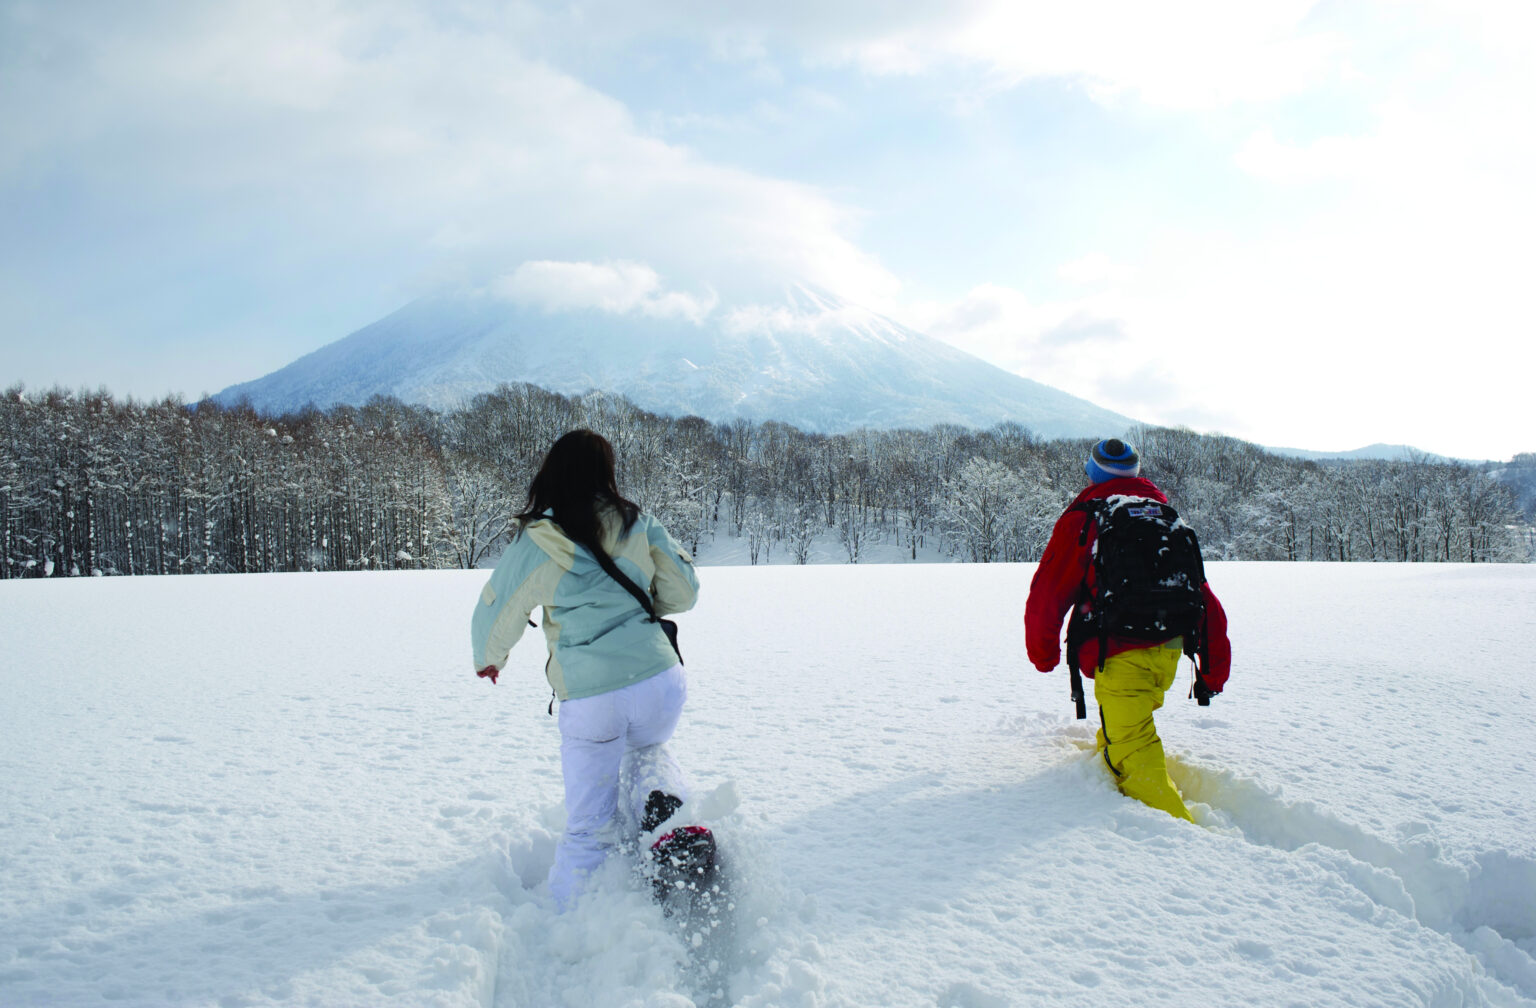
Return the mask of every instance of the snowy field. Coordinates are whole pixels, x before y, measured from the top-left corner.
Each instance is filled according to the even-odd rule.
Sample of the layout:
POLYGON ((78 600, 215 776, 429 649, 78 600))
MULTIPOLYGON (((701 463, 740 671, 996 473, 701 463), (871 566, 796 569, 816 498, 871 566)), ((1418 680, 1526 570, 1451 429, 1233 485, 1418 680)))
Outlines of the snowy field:
POLYGON ((1041 676, 1026 665, 1020 617, 1032 567, 944 565, 703 568, 701 606, 680 619, 692 693, 675 746, 720 837, 731 904, 715 921, 665 918, 622 858, 611 861, 584 903, 563 918, 552 914, 542 882, 561 821, 557 741, 537 633, 520 643, 498 687, 469 671, 467 621, 485 572, 281 575, 0 582, 0 1005, 631 1006, 1110 1006, 1536 1005, 1536 567, 1212 564, 1210 576, 1231 617, 1235 670, 1227 693, 1202 710, 1186 699, 1188 669, 1159 718, 1175 776, 1201 822, 1191 826, 1118 796, 1091 750, 1091 724, 1072 720, 1065 673, 1041 676))

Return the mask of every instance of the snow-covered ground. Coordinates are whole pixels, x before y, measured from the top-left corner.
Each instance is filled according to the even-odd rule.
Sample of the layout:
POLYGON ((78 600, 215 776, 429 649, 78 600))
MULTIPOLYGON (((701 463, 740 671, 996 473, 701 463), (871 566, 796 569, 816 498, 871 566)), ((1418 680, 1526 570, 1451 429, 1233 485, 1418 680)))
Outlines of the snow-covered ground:
POLYGON ((468 670, 467 622, 484 572, 290 575, 0 582, 0 1005, 649 1006, 1362 1005, 1536 1005, 1536 682, 1536 567, 1212 564, 1211 579, 1231 615, 1235 661, 1229 692, 1201 710, 1177 686, 1159 720, 1177 779, 1201 823, 1182 823, 1117 795, 1091 751, 1090 724, 1072 720, 1064 672, 1042 677, 1024 662, 1020 615, 1032 567, 946 565, 704 568, 701 606, 680 619, 693 692, 675 745, 721 838, 732 905, 717 922, 666 919, 621 859, 611 861, 586 903, 560 918, 541 887, 561 820, 556 742, 537 633, 521 642, 499 687, 468 670))

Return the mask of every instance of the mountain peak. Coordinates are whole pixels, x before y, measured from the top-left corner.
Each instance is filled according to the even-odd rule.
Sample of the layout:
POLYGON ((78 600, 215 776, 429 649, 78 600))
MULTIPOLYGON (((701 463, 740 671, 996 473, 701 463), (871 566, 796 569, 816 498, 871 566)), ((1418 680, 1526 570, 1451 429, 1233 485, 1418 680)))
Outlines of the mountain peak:
POLYGON ((1076 397, 1008 372, 821 289, 792 283, 777 302, 724 305, 710 298, 658 292, 652 276, 616 270, 597 278, 607 285, 600 296, 562 296, 559 286, 536 288, 514 276, 493 290, 429 295, 262 378, 226 389, 213 398, 227 406, 243 401, 268 414, 364 402, 378 394, 438 408, 453 408, 503 383, 528 383, 569 395, 601 390, 624 395, 646 410, 673 415, 694 414, 719 422, 738 418, 786 422, 810 431, 835 432, 861 427, 927 427, 947 422, 976 428, 1014 421, 1046 437, 1095 436, 1126 430, 1134 421, 1076 397))

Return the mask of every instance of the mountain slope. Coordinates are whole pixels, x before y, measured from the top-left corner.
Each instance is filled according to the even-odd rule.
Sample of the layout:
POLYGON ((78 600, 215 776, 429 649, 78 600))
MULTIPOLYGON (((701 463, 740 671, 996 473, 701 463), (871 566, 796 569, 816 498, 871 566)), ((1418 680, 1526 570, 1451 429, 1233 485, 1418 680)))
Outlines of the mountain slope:
POLYGON ((703 321, 587 309, 547 312, 488 295, 440 296, 422 299, 263 378, 226 389, 213 398, 228 406, 244 400, 266 413, 361 402, 380 394, 447 409, 503 383, 525 382, 568 395, 598 389, 623 394, 645 409, 664 414, 782 421, 810 430, 833 432, 861 427, 926 427, 945 422, 980 428, 1011 420, 1049 438, 1119 433, 1133 420, 1002 369, 870 312, 798 287, 780 304, 711 312, 703 321))

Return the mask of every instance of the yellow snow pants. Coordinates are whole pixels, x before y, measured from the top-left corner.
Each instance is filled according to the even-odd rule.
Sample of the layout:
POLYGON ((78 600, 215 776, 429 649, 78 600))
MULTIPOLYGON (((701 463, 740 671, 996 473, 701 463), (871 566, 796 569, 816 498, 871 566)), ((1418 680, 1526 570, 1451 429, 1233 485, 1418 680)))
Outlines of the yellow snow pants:
POLYGON ((1178 641, 1162 646, 1128 651, 1109 657, 1094 679, 1094 691, 1103 726, 1097 734, 1097 747, 1122 793, 1184 820, 1194 821, 1167 772, 1164 749, 1153 721, 1153 713, 1162 706, 1165 693, 1174 682, 1183 649, 1178 641))

